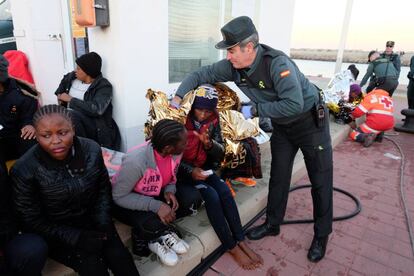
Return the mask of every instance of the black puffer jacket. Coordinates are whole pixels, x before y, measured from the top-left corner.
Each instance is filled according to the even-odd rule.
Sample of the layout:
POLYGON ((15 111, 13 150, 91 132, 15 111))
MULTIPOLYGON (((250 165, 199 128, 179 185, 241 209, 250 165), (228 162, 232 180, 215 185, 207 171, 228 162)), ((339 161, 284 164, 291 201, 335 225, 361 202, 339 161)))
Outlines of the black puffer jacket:
MULTIPOLYGON (((72 98, 69 104, 69 107, 93 119, 96 126, 96 134, 98 141, 97 141, 101 146, 116 150, 119 150, 120 146, 120 136, 118 127, 112 116, 112 89, 112 84, 100 74, 91 84, 86 92, 85 92, 83 100, 72 98)), ((56 95, 64 93, 68 93, 76 76, 75 72, 70 72, 63 77, 59 86, 55 92, 56 95)))
MULTIPOLYGON (((13 215, 14 215, 12 208, 11 191, 11 187, 7 177, 0 175, 0 252, 9 241, 13 238, 13 236, 17 234, 17 227, 16 222, 13 215)), ((0 172, 3 173, 5 172, 0 172)))
POLYGON ((65 244, 73 247, 77 244, 81 230, 99 230, 106 229, 112 222, 109 212, 111 199, 111 186, 108 174, 103 161, 100 146, 93 141, 85 138, 75 138, 72 155, 62 162, 53 159, 37 145, 32 148, 16 162, 11 171, 16 208, 18 215, 21 220, 24 229, 42 235, 46 240, 65 244))

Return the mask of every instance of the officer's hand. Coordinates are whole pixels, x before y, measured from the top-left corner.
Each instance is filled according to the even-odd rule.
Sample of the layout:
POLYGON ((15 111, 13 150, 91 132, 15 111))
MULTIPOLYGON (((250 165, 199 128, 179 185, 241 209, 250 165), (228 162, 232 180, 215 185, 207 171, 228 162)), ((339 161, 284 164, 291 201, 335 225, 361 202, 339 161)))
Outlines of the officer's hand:
POLYGON ((241 112, 244 116, 246 120, 251 118, 253 117, 252 110, 252 106, 248 105, 244 105, 246 106, 242 106, 241 111, 241 112))
POLYGON ((170 107, 175 109, 179 109, 180 108, 180 104, 182 100, 179 96, 175 96, 170 102, 170 107))
POLYGON ((170 207, 170 206, 164 203, 162 203, 157 213, 160 219, 164 224, 168 224, 175 220, 175 213, 170 207))
POLYGON ((191 175, 194 180, 200 180, 202 181, 208 178, 208 174, 207 176, 202 169, 198 167, 195 167, 192 171, 191 175))
POLYGON ((34 139, 35 137, 35 130, 33 126, 31 125, 25 125, 21 130, 21 138, 25 139, 23 140, 30 139, 34 139))

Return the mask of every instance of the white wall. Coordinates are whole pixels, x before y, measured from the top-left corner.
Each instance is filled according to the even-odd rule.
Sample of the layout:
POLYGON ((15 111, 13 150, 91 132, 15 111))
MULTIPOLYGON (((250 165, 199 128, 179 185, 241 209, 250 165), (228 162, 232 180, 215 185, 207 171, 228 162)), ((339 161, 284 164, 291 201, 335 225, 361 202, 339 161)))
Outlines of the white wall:
MULTIPOLYGON (((168 84, 168 1, 162 0, 152 0, 150 4, 144 0, 109 0, 110 20, 110 26, 105 28, 96 27, 88 29, 90 51, 97 51, 103 58, 103 74, 110 80, 114 87, 114 116, 121 130, 124 150, 143 141, 143 126, 147 118, 149 101, 144 97, 148 88, 169 92, 178 86, 178 83, 168 84)), ((63 73, 73 69, 73 57, 70 44, 70 31, 68 27, 67 0, 43 0, 41 5, 31 0, 12 0, 12 11, 17 39, 18 49, 25 51, 29 58, 34 77, 39 89, 44 91, 46 95, 46 102, 55 100, 53 93, 63 73), (62 45, 46 39, 44 35, 61 32, 63 36, 63 49, 67 52, 62 52, 62 45), (62 61, 62 57, 66 57, 66 63, 56 61, 62 61)), ((290 45, 294 6, 295 1, 275 0, 260 0, 260 22, 255 22, 259 31, 261 42, 288 53, 290 45)))
POLYGON ((69 9, 67 0, 44 0, 40 1, 24 0, 13 0, 11 3, 11 9, 16 40, 17 48, 25 53, 28 57, 31 71, 33 75, 38 90, 42 92, 42 99, 44 104, 56 103, 56 98, 53 94, 59 83, 64 73, 73 70, 73 54, 71 44, 71 34, 69 22, 69 9))
POLYGON ((259 28, 260 42, 282 51, 289 55, 290 51, 291 37, 292 29, 293 25, 295 0, 261 0, 260 20, 258 30, 259 28))
POLYGON ((88 28, 90 51, 96 51, 102 56, 104 65, 103 73, 112 83, 114 87, 114 116, 121 130, 124 149, 143 141, 143 125, 147 118, 149 101, 144 97, 148 88, 165 91, 168 87, 168 1, 160 0, 152 0, 150 6, 147 1, 139 0, 109 0, 110 16, 110 26, 106 28, 88 28))
MULTIPOLYGON (((89 28, 90 51, 96 51, 102 55, 104 62, 103 74, 114 84, 114 101, 115 109, 114 116, 120 127, 123 137, 124 149, 143 141, 143 126, 147 118, 149 102, 144 96, 148 88, 170 92, 179 84, 168 84, 168 1, 162 0, 153 0, 149 6, 146 0, 109 0, 110 16, 110 26, 106 28, 89 28)), ((262 0, 260 7, 260 21, 257 27, 260 33, 260 38, 262 42, 281 50, 289 53, 294 7, 294 1, 274 0, 262 0)))

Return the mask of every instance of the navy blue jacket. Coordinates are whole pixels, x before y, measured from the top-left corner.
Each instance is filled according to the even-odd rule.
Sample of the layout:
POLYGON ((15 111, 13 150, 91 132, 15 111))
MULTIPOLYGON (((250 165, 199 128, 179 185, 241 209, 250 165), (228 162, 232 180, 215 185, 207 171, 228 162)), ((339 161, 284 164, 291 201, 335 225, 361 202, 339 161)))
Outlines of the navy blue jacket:
POLYGON ((8 137, 13 136, 20 133, 21 128, 27 125, 31 125, 32 123, 33 116, 37 109, 37 102, 34 98, 24 95, 20 88, 19 88, 15 79, 10 78, 4 83, 5 89, 4 93, 0 93, 0 125, 3 127, 0 131, 0 138, 8 137))

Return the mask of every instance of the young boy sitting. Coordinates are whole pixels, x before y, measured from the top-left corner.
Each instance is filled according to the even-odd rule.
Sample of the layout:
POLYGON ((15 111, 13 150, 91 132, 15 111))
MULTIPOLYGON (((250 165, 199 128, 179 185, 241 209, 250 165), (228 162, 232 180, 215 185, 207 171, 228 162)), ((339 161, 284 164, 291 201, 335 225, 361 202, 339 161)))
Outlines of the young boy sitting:
POLYGON ((230 190, 223 180, 213 172, 224 156, 224 150, 219 121, 219 116, 216 109, 218 98, 217 90, 212 85, 202 85, 195 90, 196 96, 190 112, 188 116, 185 124, 188 134, 188 141, 177 176, 177 197, 179 201, 184 201, 189 198, 195 198, 194 193, 200 193, 202 198, 205 202, 205 206, 208 218, 211 224, 223 246, 243 269, 251 270, 259 266, 263 263, 263 259, 251 249, 244 240, 245 238, 242 228, 240 218, 236 204, 230 190))

